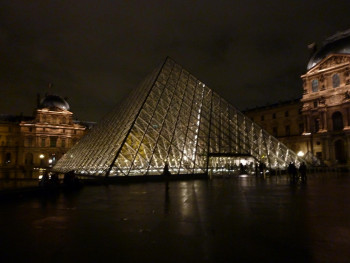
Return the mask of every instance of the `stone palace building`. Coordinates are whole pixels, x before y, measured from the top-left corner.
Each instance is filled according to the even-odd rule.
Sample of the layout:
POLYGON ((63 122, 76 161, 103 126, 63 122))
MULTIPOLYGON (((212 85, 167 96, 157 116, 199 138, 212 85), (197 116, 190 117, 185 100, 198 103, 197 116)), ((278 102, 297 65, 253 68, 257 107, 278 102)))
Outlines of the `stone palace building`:
POLYGON ((326 39, 322 44, 319 49, 314 49, 307 66, 306 72, 301 77, 303 84, 303 93, 301 99, 286 102, 248 110, 244 113, 300 155, 313 160, 314 164, 322 164, 334 167, 348 167, 350 163, 350 63, 350 29, 336 34, 326 39))
POLYGON ((79 140, 85 133, 89 127, 89 123, 82 123, 74 120, 69 105, 66 100, 59 96, 55 95, 46 95, 41 101, 39 95, 37 107, 33 116, 22 116, 0 115, 0 168, 23 168, 27 169, 38 168, 48 168, 53 166, 61 156, 79 140))

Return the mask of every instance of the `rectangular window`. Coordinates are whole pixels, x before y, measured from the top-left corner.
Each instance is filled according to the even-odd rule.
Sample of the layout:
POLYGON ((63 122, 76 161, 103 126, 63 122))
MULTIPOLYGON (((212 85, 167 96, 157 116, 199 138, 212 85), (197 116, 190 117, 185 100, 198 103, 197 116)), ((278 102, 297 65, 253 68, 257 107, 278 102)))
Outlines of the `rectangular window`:
POLYGON ((286 127, 285 125, 285 130, 286 136, 290 136, 290 127, 288 124, 286 127))
POLYGON ((50 137, 50 147, 56 147, 57 137, 50 137))
POLYGON ((277 127, 273 127, 273 136, 277 137, 278 135, 278 131, 277 127))
POLYGON ((33 142, 33 138, 32 137, 28 137, 27 140, 27 146, 30 147, 31 147, 33 142))
POLYGON ((287 111, 285 111, 285 117, 288 117, 289 116, 289 112, 287 111))
POLYGON ((276 113, 273 113, 272 118, 275 119, 276 119, 276 113))
POLYGON ((314 122, 314 131, 315 133, 319 131, 319 119, 315 119, 314 122))
POLYGON ((299 125, 299 134, 302 134, 304 131, 304 125, 305 124, 301 123, 299 125))
POLYGON ((46 140, 47 139, 43 138, 41 140, 41 147, 45 147, 46 145, 46 140))
POLYGON ((261 116, 261 121, 264 121, 264 115, 261 116))
POLYGON ((316 101, 313 102, 314 108, 316 108, 318 106, 318 102, 316 101))
POLYGON ((61 143, 61 147, 64 148, 66 147, 66 143, 65 139, 62 139, 61 143))

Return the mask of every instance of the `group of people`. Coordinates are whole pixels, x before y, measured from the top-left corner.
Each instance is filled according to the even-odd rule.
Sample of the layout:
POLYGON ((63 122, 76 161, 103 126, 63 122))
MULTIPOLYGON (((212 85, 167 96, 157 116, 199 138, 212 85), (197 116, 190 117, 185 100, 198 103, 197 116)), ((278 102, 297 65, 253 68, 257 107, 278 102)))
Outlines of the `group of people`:
POLYGON ((39 186, 42 187, 46 187, 44 188, 50 187, 54 187, 59 185, 60 184, 58 174, 54 173, 50 173, 50 172, 46 170, 41 178, 39 182, 39 186))
POLYGON ((288 166, 288 174, 292 177, 293 181, 296 181, 300 176, 300 178, 302 181, 306 181, 307 177, 306 178, 306 173, 307 169, 305 163, 303 162, 300 164, 299 169, 297 168, 295 164, 291 162, 288 166), (298 177, 298 173, 299 171, 299 175, 298 177))
MULTIPOLYGON (((57 173, 49 172, 51 171, 46 170, 41 178, 39 182, 39 186, 45 188, 55 188, 59 186, 60 186, 60 181, 59 177, 57 173)), ((63 186, 66 187, 76 187, 80 185, 80 183, 78 177, 76 176, 74 171, 70 171, 64 174, 63 182, 63 186)))

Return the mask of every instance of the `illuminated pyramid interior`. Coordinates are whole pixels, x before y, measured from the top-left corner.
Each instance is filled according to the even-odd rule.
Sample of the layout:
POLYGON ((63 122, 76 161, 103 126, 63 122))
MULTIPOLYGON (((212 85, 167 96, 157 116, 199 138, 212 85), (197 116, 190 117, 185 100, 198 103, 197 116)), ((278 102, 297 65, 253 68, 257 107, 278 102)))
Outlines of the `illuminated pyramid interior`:
POLYGON ((73 170, 79 174, 97 176, 115 176, 158 175, 162 174, 165 164, 169 163, 169 170, 173 175, 182 174, 202 174, 215 171, 228 172, 237 166, 237 160, 247 160, 252 163, 264 163, 269 169, 285 168, 289 162, 299 163, 298 156, 256 124, 169 57, 163 64, 153 71, 132 93, 125 101, 107 115, 84 137, 59 160, 53 170, 60 172, 67 172, 73 170))

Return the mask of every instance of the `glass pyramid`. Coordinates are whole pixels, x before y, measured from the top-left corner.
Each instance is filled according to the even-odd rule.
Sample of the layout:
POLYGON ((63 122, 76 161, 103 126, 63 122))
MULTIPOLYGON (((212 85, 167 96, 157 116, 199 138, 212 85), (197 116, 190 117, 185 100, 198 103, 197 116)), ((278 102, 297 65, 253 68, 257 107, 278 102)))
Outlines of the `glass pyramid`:
POLYGON ((164 63, 154 70, 131 94, 125 101, 108 114, 85 136, 60 159, 53 170, 64 173, 73 170, 78 174, 96 176, 123 176, 146 175, 161 175, 167 162, 171 174, 204 174, 216 169, 229 171, 237 158, 249 156, 254 164, 263 163, 270 169, 285 168, 291 161, 299 165, 298 156, 256 124, 169 57, 164 63))

